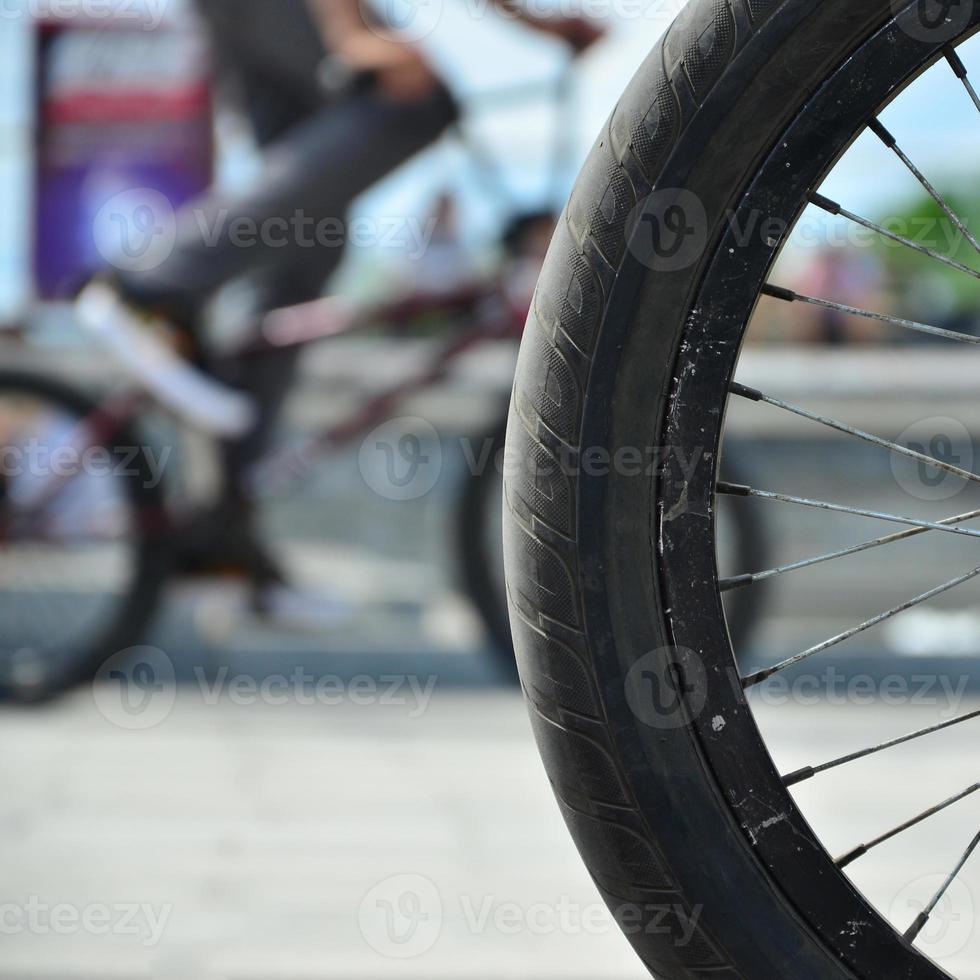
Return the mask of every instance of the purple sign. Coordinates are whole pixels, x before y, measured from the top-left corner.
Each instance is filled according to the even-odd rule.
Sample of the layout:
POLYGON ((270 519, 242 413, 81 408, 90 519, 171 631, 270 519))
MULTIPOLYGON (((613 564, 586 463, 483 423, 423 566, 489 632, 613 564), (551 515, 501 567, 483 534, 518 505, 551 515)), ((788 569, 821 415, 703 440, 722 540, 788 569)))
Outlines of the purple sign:
POLYGON ((35 249, 35 276, 38 295, 48 299, 67 297, 95 271, 122 258, 137 256, 160 230, 160 210, 171 212, 209 186, 213 167, 212 115, 206 46, 199 33, 188 29, 163 27, 152 30, 72 22, 42 24, 39 29, 38 120, 35 249), (143 201, 163 202, 151 208, 143 201))

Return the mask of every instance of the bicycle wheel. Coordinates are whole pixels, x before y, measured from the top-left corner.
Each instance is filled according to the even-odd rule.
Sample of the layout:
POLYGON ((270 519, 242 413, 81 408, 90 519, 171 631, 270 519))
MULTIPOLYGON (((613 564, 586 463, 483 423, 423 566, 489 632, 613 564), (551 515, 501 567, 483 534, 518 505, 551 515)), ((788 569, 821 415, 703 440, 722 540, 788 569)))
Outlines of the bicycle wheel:
POLYGON ((476 444, 479 452, 473 456, 481 462, 475 470, 466 474, 458 509, 455 529, 459 566, 463 588, 479 614, 504 679, 516 682, 517 672, 511 635, 503 562, 502 544, 503 478, 500 463, 505 443, 506 418, 476 444))
POLYGON ((163 509, 159 480, 144 448, 129 428, 107 419, 94 400, 56 381, 17 372, 0 372, 0 696, 17 701, 35 701, 56 695, 94 676, 106 658, 137 643, 157 603, 165 571, 163 509))
MULTIPOLYGON (((747 569, 765 569, 770 563, 769 533, 755 508, 734 505, 724 499, 719 501, 717 511, 716 545, 719 575, 723 579, 736 578, 747 569)), ((740 660, 746 659, 753 646, 766 599, 762 589, 737 588, 730 591, 724 596, 724 611, 733 647, 740 660)), ((746 482, 749 473, 737 459, 739 454, 737 445, 731 445, 726 455, 725 478, 739 484, 746 482)))
MULTIPOLYGON (((518 680, 510 621, 502 544, 503 482, 503 464, 507 423, 505 419, 477 444, 484 449, 489 445, 488 464, 467 475, 457 512, 456 534, 461 578, 464 590, 480 616, 504 680, 518 680)), ((766 530, 753 510, 743 507, 730 507, 722 503, 719 509, 718 549, 720 570, 733 576, 744 569, 767 567, 769 556, 766 530)), ((735 650, 744 651, 750 647, 765 599, 759 589, 739 589, 732 591, 725 604, 726 618, 735 650)), ((741 467, 729 461, 726 477, 740 483, 741 467)))
MULTIPOLYGON (((694 0, 653 50, 600 134, 563 216, 543 273, 521 353, 508 433, 505 546, 516 650, 538 742, 567 824, 595 881, 648 970, 664 977, 940 977, 946 973, 915 945, 933 904, 911 922, 893 922, 858 889, 811 828, 790 788, 821 767, 784 775, 777 770, 745 694, 762 676, 740 678, 723 610, 722 590, 749 583, 753 572, 719 581, 715 503, 727 409, 744 334, 764 287, 774 303, 808 299, 765 283, 775 260, 805 206, 836 207, 814 194, 853 141, 866 130, 926 188, 932 188, 875 116, 931 66, 948 58, 951 84, 978 101, 955 50, 980 24, 980 5, 876 0, 694 0), (602 474, 562 463, 588 457, 614 461, 602 474), (647 447, 671 447, 664 466, 645 466, 647 447)), ((936 531, 936 522, 890 515, 905 523, 898 533, 936 531)), ((752 487, 719 484, 729 496, 758 496, 752 487)), ((765 392, 735 387, 738 399, 766 402, 765 392)), ((908 328, 909 320, 885 315, 895 329, 908 328)))

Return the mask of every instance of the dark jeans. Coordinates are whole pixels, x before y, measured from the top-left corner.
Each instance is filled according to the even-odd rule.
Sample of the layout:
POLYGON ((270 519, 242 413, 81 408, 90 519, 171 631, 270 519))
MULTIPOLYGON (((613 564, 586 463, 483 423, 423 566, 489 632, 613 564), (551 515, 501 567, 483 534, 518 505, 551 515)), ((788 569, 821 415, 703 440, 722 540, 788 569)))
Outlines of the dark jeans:
MULTIPOLYGON (((303 0, 197 0, 211 29, 220 85, 235 86, 243 98, 257 140, 265 149, 263 175, 252 190, 234 197, 214 190, 179 213, 176 250, 162 266, 147 272, 120 276, 120 287, 131 301, 170 313, 175 319, 195 327, 205 304, 224 284, 246 277, 255 285, 256 313, 317 298, 344 254, 343 223, 352 200, 435 140, 455 118, 456 109, 450 94, 441 88, 422 101, 394 103, 374 94, 362 94, 331 103, 322 96, 315 76, 325 51, 303 0), (245 219, 246 236, 234 233, 245 219), (317 242, 316 228, 330 229, 317 242)), ((227 447, 229 490, 233 494, 243 470, 263 452, 279 409, 295 377, 297 351, 276 351, 237 365, 232 381, 255 396, 262 410, 262 423, 242 444, 227 447)))

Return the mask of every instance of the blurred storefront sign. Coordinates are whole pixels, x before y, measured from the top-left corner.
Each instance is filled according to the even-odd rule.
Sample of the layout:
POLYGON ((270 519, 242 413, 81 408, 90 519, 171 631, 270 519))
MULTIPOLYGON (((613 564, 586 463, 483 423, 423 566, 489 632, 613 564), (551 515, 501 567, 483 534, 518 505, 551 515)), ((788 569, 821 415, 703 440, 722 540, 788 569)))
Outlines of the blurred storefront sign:
POLYGON ((62 297, 105 263, 110 242, 124 257, 137 254, 160 233, 159 216, 152 207, 139 205, 140 196, 169 202, 169 212, 210 185, 213 166, 212 112, 206 43, 191 23, 130 17, 109 20, 80 17, 45 18, 36 24, 37 109, 34 265, 37 293, 46 299, 62 297), (127 204, 110 214, 113 200, 127 204))

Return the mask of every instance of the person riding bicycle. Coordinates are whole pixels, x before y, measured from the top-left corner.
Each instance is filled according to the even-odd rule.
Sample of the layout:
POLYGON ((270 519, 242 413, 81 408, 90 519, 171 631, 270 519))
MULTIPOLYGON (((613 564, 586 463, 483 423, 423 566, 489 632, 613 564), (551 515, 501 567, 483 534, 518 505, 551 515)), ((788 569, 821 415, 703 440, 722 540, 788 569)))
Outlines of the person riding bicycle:
MULTIPOLYGON (((107 317, 134 334, 154 317, 176 330, 185 348, 201 351, 202 322, 207 304, 226 283, 248 276, 255 315, 316 299, 343 256, 342 242, 316 244, 294 232, 296 215, 311 225, 329 219, 339 228, 353 199, 433 142, 457 118, 457 107, 448 89, 419 49, 351 0, 195 0, 211 36, 219 82, 239 89, 257 142, 264 150, 264 167, 257 187, 237 196, 214 189, 178 213, 176 245, 168 258, 156 267, 139 273, 114 271, 97 280, 102 289, 108 284, 119 304, 113 308, 91 303, 88 319, 104 331, 107 317), (247 248, 230 232, 244 219, 252 227, 294 228, 292 236, 261 237, 247 248)), ((275 420, 296 373, 298 350, 293 347, 242 359, 221 380, 250 395, 258 417, 245 436, 225 442, 225 489, 222 507, 205 519, 188 566, 210 569, 217 563, 245 569, 257 580, 281 580, 275 566, 256 542, 244 475, 265 449, 275 420)), ((517 9, 510 0, 493 1, 537 31, 562 38, 578 52, 600 36, 598 27, 581 18, 541 17, 517 9)), ((129 363, 153 361, 153 356, 132 355, 129 363)))

